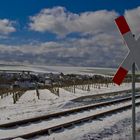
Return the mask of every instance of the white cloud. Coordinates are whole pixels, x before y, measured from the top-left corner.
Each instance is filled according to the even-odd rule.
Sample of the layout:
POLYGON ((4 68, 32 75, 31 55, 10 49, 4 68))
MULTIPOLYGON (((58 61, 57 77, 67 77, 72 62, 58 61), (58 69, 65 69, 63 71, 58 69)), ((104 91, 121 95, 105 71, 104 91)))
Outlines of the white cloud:
POLYGON ((102 32, 110 32, 114 31, 115 27, 113 19, 114 20, 118 15, 115 11, 111 11, 103 10, 92 12, 84 12, 80 14, 71 13, 64 8, 62 7, 55 7, 51 9, 48 8, 41 10, 41 12, 34 16, 30 17, 31 22, 30 22, 29 26, 31 30, 42 32, 48 31, 56 34, 61 37, 63 37, 70 33, 77 32, 84 34, 96 34, 102 32))
POLYGON ((71 39, 67 39, 56 42, 54 41, 47 42, 34 44, 29 44, 17 46, 14 46, 0 45, 0 59, 8 62, 13 61, 23 62, 45 64, 43 63, 50 65, 66 65, 87 66, 115 66, 123 57, 126 52, 122 46, 121 48, 121 43, 122 43, 120 39, 116 39, 114 36, 110 35, 103 34, 99 34, 99 35, 95 37, 71 39))
MULTIPOLYGON (((41 12, 34 16, 30 17, 31 21, 29 25, 31 29, 35 31, 44 32, 48 31, 54 33, 60 37, 67 37, 64 39, 60 39, 56 41, 44 42, 36 42, 36 43, 17 46, 0 45, 0 60, 21 62, 35 63, 51 65, 65 65, 88 66, 97 66, 114 67, 119 65, 123 59, 127 52, 127 48, 124 44, 120 34, 113 20, 119 15, 115 11, 111 11, 103 10, 92 12, 84 12, 80 14, 71 13, 62 7, 55 7, 51 9, 45 9, 41 10, 41 12), (65 36, 73 32, 78 32, 81 36, 76 38, 72 38, 65 36)), ((125 16, 133 32, 137 35, 140 33, 140 7, 134 9, 125 11, 125 16)))
POLYGON ((132 31, 136 36, 139 36, 140 34, 140 7, 137 7, 137 8, 130 10, 126 10, 125 12, 125 16, 132 31))
POLYGON ((11 21, 7 19, 0 19, 0 35, 7 35, 11 33, 16 31, 15 27, 13 25, 13 21, 11 21))

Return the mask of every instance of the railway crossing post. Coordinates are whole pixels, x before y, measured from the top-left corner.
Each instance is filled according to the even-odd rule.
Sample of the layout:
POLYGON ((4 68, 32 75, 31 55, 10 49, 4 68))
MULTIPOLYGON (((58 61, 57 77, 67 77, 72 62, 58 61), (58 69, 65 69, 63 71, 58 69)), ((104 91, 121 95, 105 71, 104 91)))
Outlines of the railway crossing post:
POLYGON ((133 63, 132 66, 132 136, 133 140, 137 139, 135 138, 136 134, 136 123, 135 110, 135 63, 133 63))
POLYGON ((135 74, 136 66, 137 64, 137 68, 140 69, 140 60, 139 62, 140 56, 140 38, 136 40, 129 27, 129 26, 126 21, 124 17, 125 16, 121 16, 114 20, 115 21, 124 40, 126 44, 130 51, 129 52, 127 56, 122 63, 115 75, 113 79, 113 82, 119 85, 121 84, 127 74, 130 69, 132 70, 132 139, 135 140, 136 140, 136 126, 135 109, 135 74))

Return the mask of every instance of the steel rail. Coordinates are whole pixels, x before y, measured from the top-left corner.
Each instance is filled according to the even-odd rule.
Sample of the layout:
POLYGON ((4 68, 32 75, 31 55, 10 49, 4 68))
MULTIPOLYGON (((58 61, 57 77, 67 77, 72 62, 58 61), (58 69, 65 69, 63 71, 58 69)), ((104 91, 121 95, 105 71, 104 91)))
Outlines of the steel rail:
MULTIPOLYGON (((17 138, 20 138, 18 137, 25 139, 33 138, 37 136, 46 135, 50 135, 55 132, 62 129, 68 128, 74 125, 80 124, 86 122, 90 121, 88 120, 93 120, 98 118, 105 117, 108 115, 112 115, 112 114, 126 110, 131 108, 133 106, 130 104, 122 107, 117 107, 117 108, 106 111, 102 111, 104 112, 94 114, 87 117, 84 117, 79 119, 75 119, 75 120, 64 123, 51 127, 39 130, 40 131, 36 131, 29 133, 25 134, 16 136, 17 137, 10 137, 2 139, 3 140, 9 140, 17 138)), ((137 104, 136 102, 136 106, 140 106, 140 102, 138 102, 137 104)))
MULTIPOLYGON (((117 99, 109 101, 98 103, 90 105, 88 105, 84 106, 71 109, 59 112, 52 113, 47 115, 44 115, 36 117, 26 119, 12 122, 1 124, 0 125, 0 129, 13 127, 16 126, 20 126, 24 125, 28 123, 32 123, 42 120, 42 121, 50 118, 56 118, 61 116, 70 115, 73 113, 78 113, 82 111, 86 111, 90 109, 93 109, 102 107, 114 104, 116 104, 129 101, 130 99, 131 101, 131 97, 124 97, 126 98, 117 99)), ((137 94, 136 99, 139 99, 140 97, 140 95, 138 95, 137 94)))

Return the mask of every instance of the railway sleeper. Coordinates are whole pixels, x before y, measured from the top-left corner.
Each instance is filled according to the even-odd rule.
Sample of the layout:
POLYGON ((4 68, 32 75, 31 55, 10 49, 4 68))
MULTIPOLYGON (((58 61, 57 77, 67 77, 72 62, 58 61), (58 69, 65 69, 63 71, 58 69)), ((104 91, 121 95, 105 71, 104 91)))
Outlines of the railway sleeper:
POLYGON ((56 127, 51 129, 51 132, 55 132, 55 133, 64 131, 64 129, 63 124, 62 126, 56 127))

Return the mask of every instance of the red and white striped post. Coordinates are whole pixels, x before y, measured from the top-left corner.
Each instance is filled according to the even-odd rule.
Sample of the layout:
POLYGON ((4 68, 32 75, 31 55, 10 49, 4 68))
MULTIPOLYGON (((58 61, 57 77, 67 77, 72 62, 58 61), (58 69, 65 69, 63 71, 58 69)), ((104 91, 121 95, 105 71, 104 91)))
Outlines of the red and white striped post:
MULTIPOLYGON (((114 83, 115 83, 119 85, 122 83, 130 68, 130 66, 131 66, 129 61, 131 60, 129 59, 125 59, 124 61, 119 68, 113 79, 114 83), (126 61, 128 62, 125 62, 126 61)), ((115 19, 115 21, 119 29, 119 30, 123 37, 126 42, 127 40, 127 38, 125 37, 129 36, 131 37, 130 31, 131 32, 129 27, 124 17, 122 16, 118 17, 120 18, 115 19)))
POLYGON ((134 140, 136 139, 135 134, 136 136, 136 132, 135 128, 136 130, 135 115, 135 60, 138 64, 139 66, 139 60, 138 62, 139 56, 138 52, 140 52, 140 50, 137 45, 139 43, 136 43, 135 39, 124 17, 125 16, 121 16, 116 19, 115 20, 116 23, 122 36, 126 43, 130 51, 117 71, 113 79, 113 82, 119 85, 123 82, 124 79, 128 72, 131 68, 132 66, 132 136, 133 140, 134 140))

